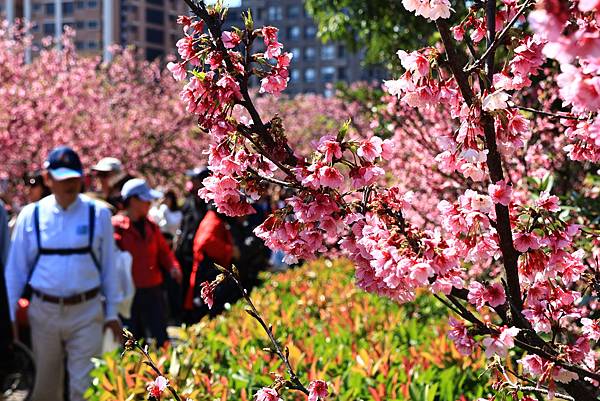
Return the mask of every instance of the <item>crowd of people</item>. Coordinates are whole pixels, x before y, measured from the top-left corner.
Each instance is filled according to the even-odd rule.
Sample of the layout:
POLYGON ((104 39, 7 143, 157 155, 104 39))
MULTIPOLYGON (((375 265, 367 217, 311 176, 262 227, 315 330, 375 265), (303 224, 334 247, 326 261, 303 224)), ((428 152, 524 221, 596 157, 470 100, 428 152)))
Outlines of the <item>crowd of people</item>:
POLYGON ((256 284, 258 272, 269 265, 269 259, 274 257, 252 231, 265 218, 271 206, 267 199, 255 207, 258 213, 250 218, 230 218, 219 213, 197 195, 209 171, 205 167, 187 170, 186 199, 180 206, 175 189, 163 191, 152 188, 144 178, 128 173, 118 159, 106 156, 90 169, 93 181, 84 180, 84 168, 77 153, 68 147, 60 146, 51 151, 45 162, 43 171, 33 172, 24 179, 28 189, 28 203, 17 213, 9 214, 0 202, 0 266, 4 270, 0 277, 0 324, 1 354, 9 355, 16 339, 31 345, 37 371, 31 400, 81 400, 90 382, 91 359, 101 353, 103 340, 108 332, 118 343, 124 326, 137 338, 163 346, 169 342, 167 328, 169 324, 194 323, 206 316, 216 316, 230 303, 241 297, 240 291, 232 281, 226 281, 218 287, 213 307, 209 309, 200 296, 201 283, 212 280, 219 274, 215 264, 230 266, 233 262, 240 272, 243 285, 248 289, 256 284))

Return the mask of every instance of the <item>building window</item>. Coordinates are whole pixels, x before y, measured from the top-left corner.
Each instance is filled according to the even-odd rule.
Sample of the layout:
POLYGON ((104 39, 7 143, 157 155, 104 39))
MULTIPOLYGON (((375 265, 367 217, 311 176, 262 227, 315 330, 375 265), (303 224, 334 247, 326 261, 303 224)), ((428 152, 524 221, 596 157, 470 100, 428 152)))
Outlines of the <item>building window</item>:
POLYGON ((76 1, 75 3, 75 7, 78 9, 82 9, 85 8, 85 2, 83 1, 76 1))
POLYGON ((287 38, 290 40, 299 40, 301 37, 301 31, 300 27, 296 26, 291 26, 293 27, 288 27, 287 32, 287 38))
POLYGON ((42 6, 43 5, 39 3, 35 3, 34 5, 33 3, 33 11, 35 12, 39 12, 41 10, 42 6))
POLYGON ((44 35, 52 35, 56 32, 55 31, 54 23, 44 23, 43 26, 43 31, 44 35))
POLYGON ((256 14, 252 16, 256 18, 256 19, 261 20, 263 17, 263 13, 264 9, 260 7, 255 10, 254 10, 253 14, 256 14))
POLYGON ((343 45, 339 45, 338 48, 338 58, 344 58, 345 56, 345 46, 343 45))
POLYGON ((269 6, 268 9, 268 20, 272 21, 281 20, 283 19, 283 11, 281 6, 269 6))
POLYGON ((146 50, 146 59, 151 60, 153 60, 157 58, 162 57, 164 56, 164 52, 160 49, 148 48, 146 50))
POLYGON ((147 3, 150 4, 162 6, 164 5, 164 0, 147 0, 147 3))
POLYGON ((305 29, 305 38, 310 39, 310 38, 314 38, 316 35, 316 27, 311 25, 312 26, 306 26, 305 29))
POLYGON ((159 10, 151 9, 147 8, 146 11, 146 21, 150 23, 151 23, 163 26, 164 22, 164 14, 163 12, 159 10))
POLYGON ((89 0, 87 3, 88 8, 97 8, 98 6, 98 2, 95 0, 89 0))
POLYGON ((80 30, 83 29, 84 29, 85 25, 84 21, 76 21, 75 24, 75 28, 80 30))
POLYGON ((304 53, 304 59, 307 60, 314 60, 316 57, 316 51, 314 47, 306 47, 304 53))
POLYGON ((323 82, 333 82, 335 78, 335 71, 336 73, 335 67, 331 66, 321 67, 321 78, 323 82))
POLYGON ((338 67, 338 80, 346 80, 347 78, 346 68, 344 67, 338 67))
POLYGON ((72 2, 65 2, 63 3, 62 4, 62 9, 63 15, 68 16, 73 14, 74 10, 74 3, 72 2))
POLYGON ((98 48, 98 42, 94 41, 89 41, 88 44, 88 49, 92 49, 93 50, 98 48))
POLYGON ((53 16, 55 12, 55 10, 54 3, 46 3, 45 5, 44 3, 45 10, 45 14, 51 16, 53 16))
POLYGON ((162 30, 150 28, 146 28, 146 41, 150 42, 151 43, 160 44, 160 45, 164 44, 164 33, 162 30))
POLYGON ((308 83, 315 82, 316 78, 316 73, 315 69, 311 68, 307 68, 304 72, 304 81, 308 83))
POLYGON ((302 9, 300 5, 292 5, 287 8, 287 17, 290 18, 296 18, 300 17, 302 13, 302 9))
POLYGON ((293 54, 293 60, 300 60, 301 56, 301 49, 297 47, 295 47, 291 49, 291 53, 293 54))
POLYGON ((321 59, 324 60, 331 60, 335 58, 336 52, 336 47, 333 45, 326 45, 321 48, 321 59))
POLYGON ((291 76, 291 82, 299 82, 301 73, 301 70, 297 69, 293 69, 292 68, 290 78, 291 76))
POLYGON ((88 29, 97 29, 99 25, 99 24, 97 20, 89 20, 88 22, 87 20, 87 25, 88 29))

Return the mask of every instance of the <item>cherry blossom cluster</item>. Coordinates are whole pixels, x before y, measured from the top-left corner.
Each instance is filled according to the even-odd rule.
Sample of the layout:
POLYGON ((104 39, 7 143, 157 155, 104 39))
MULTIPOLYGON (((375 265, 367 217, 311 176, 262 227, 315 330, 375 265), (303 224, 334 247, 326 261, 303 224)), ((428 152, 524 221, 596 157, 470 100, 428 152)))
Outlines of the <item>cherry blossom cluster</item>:
MULTIPOLYGON (((558 197, 548 190, 531 188, 528 178, 543 178, 557 161, 543 154, 544 148, 565 149, 573 160, 597 161, 598 153, 595 52, 598 42, 595 14, 578 2, 578 10, 542 4, 531 14, 532 0, 519 4, 511 0, 485 8, 475 3, 465 19, 452 28, 443 20, 451 16, 449 2, 403 1, 407 9, 436 22, 443 44, 414 51, 397 51, 405 73, 384 83, 390 99, 389 115, 402 108, 419 109, 419 113, 395 124, 412 124, 409 130, 427 147, 426 171, 434 170, 435 182, 445 181, 451 191, 437 191, 436 215, 426 228, 410 218, 415 195, 406 184, 394 182, 383 167, 394 165, 393 156, 402 154, 404 142, 371 135, 349 136, 349 122, 336 133, 323 135, 303 154, 288 142, 285 123, 277 114, 265 120, 255 107, 247 86, 253 74, 260 80, 260 92, 277 95, 285 86, 290 57, 283 52, 274 27, 255 29, 247 17, 244 30, 223 31, 220 12, 202 7, 193 10, 203 21, 202 30, 190 28, 202 24, 192 19, 184 21, 184 40, 178 47, 187 73, 182 98, 212 140, 208 153, 212 176, 206 179, 201 194, 229 216, 252 213, 251 201, 262 195, 267 184, 286 187, 291 195, 255 232, 270 248, 283 250, 289 263, 313 258, 338 247, 355 263, 357 286, 404 303, 413 300, 420 288, 432 292, 454 312, 449 333, 459 351, 467 354, 479 344, 489 358, 501 361, 514 353, 519 356, 525 374, 548 392, 554 391, 556 382, 576 400, 591 399, 600 383, 599 356, 592 348, 600 335, 594 313, 596 306, 585 299, 586 283, 595 283, 587 252, 580 244, 594 232, 581 230, 580 217, 567 215, 558 197), (531 106, 538 88, 556 88, 562 104, 556 111, 557 96, 546 95, 538 102, 555 108, 543 111, 531 106), (553 71, 547 57, 556 57, 562 69, 554 83, 544 79, 553 71), (265 52, 252 54, 253 39, 262 37, 265 52), (535 32, 524 32, 526 13, 535 32), (495 58, 499 46, 507 57, 500 63, 495 58), (554 125, 543 122, 542 117, 551 118, 554 125), (533 177, 528 177, 530 166, 536 169, 533 177), (556 132, 565 139, 553 139, 556 132)), ((256 395, 262 400, 280 400, 277 389, 269 386, 256 395)), ((180 79, 181 68, 171 65, 170 70, 180 79)), ((210 299, 208 282, 203 288, 210 299)))

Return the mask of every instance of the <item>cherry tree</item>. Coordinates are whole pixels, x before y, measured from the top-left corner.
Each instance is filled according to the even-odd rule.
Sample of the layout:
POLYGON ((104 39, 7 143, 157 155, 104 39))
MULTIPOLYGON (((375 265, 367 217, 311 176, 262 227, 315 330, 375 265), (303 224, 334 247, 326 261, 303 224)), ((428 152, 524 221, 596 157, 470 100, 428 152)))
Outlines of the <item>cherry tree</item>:
MULTIPOLYGON (((356 265, 356 284, 367 291, 402 302, 411 302, 419 289, 426 289, 447 306, 451 315, 449 336, 460 351, 468 355, 475 347, 482 347, 499 373, 498 389, 520 400, 535 400, 541 392, 553 397, 578 400, 597 399, 600 380, 596 343, 600 338, 600 326, 595 313, 599 285, 598 230, 586 216, 569 216, 549 186, 536 189, 527 185, 529 178, 540 178, 568 159, 580 163, 586 171, 600 160, 599 110, 600 44, 596 1, 475 1, 465 17, 455 22, 449 0, 403 0, 406 9, 436 25, 442 43, 418 50, 402 49, 397 52, 405 74, 384 83, 389 95, 397 98, 388 112, 393 118, 396 105, 404 108, 405 117, 399 126, 412 126, 413 138, 396 141, 368 135, 352 136, 346 123, 334 134, 323 134, 313 149, 300 151, 286 134, 284 121, 277 114, 263 119, 247 86, 254 75, 260 81, 260 92, 275 95, 285 90, 292 53, 284 52, 275 27, 255 27, 249 13, 244 18, 245 27, 223 31, 224 10, 186 0, 196 17, 179 17, 185 34, 177 45, 182 61, 168 64, 176 79, 186 81, 181 96, 188 112, 197 116, 200 129, 210 134, 209 163, 212 172, 200 194, 228 215, 242 215, 254 212, 248 198, 260 197, 264 182, 280 185, 294 192, 283 208, 274 212, 255 232, 272 248, 285 251, 289 262, 313 258, 337 244, 356 265), (385 180, 384 165, 413 148, 427 156, 415 161, 436 170, 432 186, 451 185, 450 197, 436 201, 437 218, 428 224, 408 219, 416 199, 406 183, 385 180), (512 354, 520 358, 518 371, 503 362, 512 354), (252 52, 254 42, 259 40, 264 51, 252 52), (412 119, 408 109, 418 110, 412 119)), ((290 383, 281 380, 257 393, 257 400, 277 400, 285 382, 316 399, 327 393, 324 382, 303 387, 289 366, 290 383)))

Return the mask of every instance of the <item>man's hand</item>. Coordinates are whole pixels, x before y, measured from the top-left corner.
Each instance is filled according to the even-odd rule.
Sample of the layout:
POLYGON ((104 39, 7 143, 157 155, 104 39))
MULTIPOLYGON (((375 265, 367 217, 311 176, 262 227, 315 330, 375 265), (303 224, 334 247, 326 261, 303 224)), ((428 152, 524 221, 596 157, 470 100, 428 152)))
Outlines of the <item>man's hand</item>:
POLYGON ((109 329, 112 331, 115 341, 122 344, 123 343, 122 326, 119 320, 111 320, 104 323, 104 330, 109 329))
POLYGON ((180 270, 176 268, 172 268, 170 272, 171 277, 180 285, 182 284, 182 274, 180 270))

